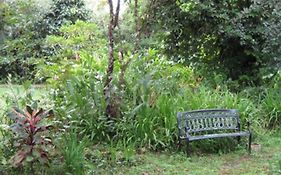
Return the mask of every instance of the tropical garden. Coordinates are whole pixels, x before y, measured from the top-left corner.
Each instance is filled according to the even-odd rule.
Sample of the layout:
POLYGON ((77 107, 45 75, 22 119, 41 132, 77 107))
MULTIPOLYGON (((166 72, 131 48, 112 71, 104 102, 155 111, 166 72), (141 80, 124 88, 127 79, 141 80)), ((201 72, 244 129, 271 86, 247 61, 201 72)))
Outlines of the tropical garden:
POLYGON ((6 175, 15 174, 71 174, 75 175, 92 174, 140 174, 145 175, 160 174, 281 174, 281 166, 281 78, 281 2, 277 0, 108 0, 92 1, 94 7, 88 5, 90 1, 76 0, 1 0, 0 4, 0 170, 0 174, 6 175), (252 153, 248 154, 246 149, 247 139, 245 138, 239 143, 234 138, 209 139, 192 142, 190 154, 186 154, 185 147, 179 147, 178 142, 177 113, 181 111, 190 111, 200 109, 238 109, 240 116, 242 130, 246 129, 246 123, 250 122, 253 135, 252 153))

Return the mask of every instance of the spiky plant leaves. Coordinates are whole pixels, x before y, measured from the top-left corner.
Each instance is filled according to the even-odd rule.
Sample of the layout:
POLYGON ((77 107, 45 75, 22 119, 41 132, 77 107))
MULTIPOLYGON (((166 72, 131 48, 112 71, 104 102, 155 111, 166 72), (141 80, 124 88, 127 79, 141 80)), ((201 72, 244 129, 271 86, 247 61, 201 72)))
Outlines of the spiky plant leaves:
POLYGON ((48 151, 49 151, 48 147, 52 146, 52 142, 50 138, 45 136, 43 132, 51 129, 52 125, 48 124, 44 119, 53 116, 53 111, 46 111, 41 108, 39 109, 35 108, 35 109, 30 106, 26 106, 26 110, 23 111, 16 107, 12 108, 10 112, 8 113, 8 117, 12 119, 15 123, 10 126, 10 130, 11 129, 15 135, 14 139, 16 143, 14 145, 18 150, 14 156, 10 160, 11 164, 16 167, 22 166, 24 162, 30 163, 32 167, 34 162, 49 163, 49 155, 48 151))

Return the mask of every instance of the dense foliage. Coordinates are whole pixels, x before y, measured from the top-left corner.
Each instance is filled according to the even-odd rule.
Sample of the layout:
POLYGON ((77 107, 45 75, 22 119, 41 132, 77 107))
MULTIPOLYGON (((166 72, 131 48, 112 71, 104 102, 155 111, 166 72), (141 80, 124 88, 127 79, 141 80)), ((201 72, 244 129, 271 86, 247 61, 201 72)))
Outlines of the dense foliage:
MULTIPOLYGON (((264 133, 279 128, 281 121, 280 79, 281 23, 280 2, 276 0, 247 0, 227 0, 223 1, 211 0, 175 0, 142 0, 126 1, 127 9, 121 12, 118 6, 113 9, 112 1, 107 1, 110 5, 110 15, 91 18, 83 0, 53 0, 50 9, 42 9, 32 0, 26 1, 20 0, 13 3, 6 1, 0 4, 0 59, 0 75, 9 79, 32 79, 23 85, 27 90, 32 81, 43 82, 48 88, 48 96, 35 101, 40 102, 49 101, 43 107, 53 109, 55 115, 29 106, 34 101, 30 92, 22 98, 17 95, 6 95, 7 111, 13 106, 12 113, 3 111, 3 118, 0 127, 0 166, 0 173, 6 173, 23 171, 41 174, 96 174, 96 167, 110 167, 135 164, 134 153, 142 154, 147 151, 175 151, 177 147, 177 129, 176 112, 211 108, 238 109, 242 125, 248 121, 252 123, 255 139, 259 139, 264 133), (54 127, 51 133, 47 132, 51 128, 46 117, 52 117, 54 127), (40 168, 33 165, 47 162, 51 165, 40 168), (49 147, 56 156, 49 156, 49 147), (27 111, 21 111, 24 107, 27 111)), ((223 139, 221 140, 206 140, 192 145, 196 152, 210 151, 219 153, 234 149, 235 139, 223 139)))
POLYGON ((60 27, 68 23, 73 24, 79 19, 80 20, 85 21, 89 19, 89 11, 85 8, 85 4, 83 0, 52 0, 53 3, 50 12, 46 13, 43 17, 36 25, 36 26, 39 31, 39 37, 45 37, 48 35, 54 34, 58 34, 60 27))
POLYGON ((203 74, 208 74, 208 72, 218 72, 233 80, 239 80, 239 83, 252 83, 256 84, 261 82, 264 78, 271 78, 279 68, 280 60, 280 33, 278 28, 280 28, 280 2, 275 0, 265 1, 243 1, 239 0, 219 1, 209 0, 202 2, 196 0, 188 1, 181 0, 175 1, 166 0, 164 1, 154 1, 150 7, 155 12, 155 17, 147 19, 149 21, 155 21, 160 24, 161 28, 157 30, 163 33, 160 39, 164 40, 164 51, 174 60, 180 60, 188 64, 192 64, 204 71, 203 74))
POLYGON ((1 23, 1 30, 2 36, 0 44, 0 65, 1 79, 5 79, 10 74, 16 79, 30 79, 34 78, 34 67, 40 54, 40 44, 43 42, 39 39, 36 39, 35 34, 34 24, 38 17, 40 19, 40 11, 38 6, 31 0, 26 1, 6 2, 1 3, 0 9, 1 23))
POLYGON ((53 55, 54 50, 45 46, 44 44, 46 36, 54 33, 58 34, 60 27, 65 24, 73 24, 78 20, 87 20, 89 17, 89 13, 85 8, 84 2, 80 0, 74 1, 63 1, 55 0, 49 11, 38 4, 33 0, 20 0, 16 1, 8 1, 1 2, 0 7, 1 24, 0 33, 0 59, 1 57, 0 66, 1 80, 7 80, 8 75, 11 74, 15 82, 20 82, 23 80, 34 80, 36 72, 36 65, 44 60, 48 60, 49 56, 53 55))

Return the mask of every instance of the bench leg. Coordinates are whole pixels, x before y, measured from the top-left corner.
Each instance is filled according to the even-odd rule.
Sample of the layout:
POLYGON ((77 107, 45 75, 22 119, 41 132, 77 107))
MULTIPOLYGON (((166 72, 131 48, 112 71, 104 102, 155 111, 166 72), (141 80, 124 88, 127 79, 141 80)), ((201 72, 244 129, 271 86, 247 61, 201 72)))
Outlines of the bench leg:
POLYGON ((181 143, 181 139, 179 137, 178 144, 178 150, 181 150, 181 145, 182 147, 181 143))
POLYGON ((190 142, 191 141, 187 140, 186 149, 186 153, 189 157, 190 151, 190 142))
POLYGON ((248 147, 248 151, 250 155, 251 153, 251 147, 252 137, 252 133, 250 133, 249 138, 248 147))
POLYGON ((238 144, 240 144, 241 140, 241 136, 238 136, 237 139, 238 144))

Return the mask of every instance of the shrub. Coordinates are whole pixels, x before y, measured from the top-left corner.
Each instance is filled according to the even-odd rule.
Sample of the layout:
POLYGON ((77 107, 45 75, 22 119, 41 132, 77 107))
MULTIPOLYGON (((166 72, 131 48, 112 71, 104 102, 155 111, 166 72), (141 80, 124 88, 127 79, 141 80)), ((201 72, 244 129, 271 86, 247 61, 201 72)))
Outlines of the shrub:
POLYGON ((51 79, 63 78, 63 76, 67 76, 70 74, 74 75, 76 73, 68 71, 76 71, 77 75, 92 69, 103 71, 102 70, 103 64, 106 64, 104 57, 106 52, 106 43, 100 30, 95 23, 85 22, 79 20, 74 24, 69 24, 65 25, 60 28, 60 35, 51 35, 47 37, 44 47, 48 53, 48 59, 43 61, 37 66, 38 70, 36 77, 37 79, 42 80, 52 81, 52 83, 56 83, 51 79))
MULTIPOLYGON (((37 101, 39 106, 43 106, 46 108, 51 108, 50 104, 46 97, 46 93, 45 89, 41 87, 35 90, 35 88, 31 86, 31 82, 27 81, 22 86, 14 85, 8 85, 4 88, 0 88, 5 92, 2 97, 1 106, 3 103, 1 110, 2 117, 0 117, 1 122, 0 129, 0 148, 1 160, 0 164, 1 168, 1 173, 8 174, 13 174, 17 172, 20 173, 23 169, 9 166, 11 162, 7 161, 19 150, 19 147, 15 147, 14 143, 17 141, 15 133, 11 132, 10 126, 13 126, 15 123, 15 121, 9 118, 3 116, 7 116, 8 111, 11 111, 12 107, 16 106, 20 109, 24 108, 28 105, 34 103, 34 101, 37 101), (40 103, 39 101, 40 98, 40 103)), ((45 119, 39 123, 45 125, 47 120, 45 119)), ((38 136, 42 134, 45 135, 48 133, 42 132, 37 134, 38 136)), ((29 167, 25 167, 27 171, 29 167)))
POLYGON ((180 0, 176 1, 170 0, 157 0, 147 4, 148 11, 153 11, 156 18, 148 17, 144 18, 149 35, 159 35, 157 47, 162 48, 170 59, 178 60, 193 65, 199 69, 205 69, 204 75, 207 79, 214 72, 225 75, 227 79, 237 80, 238 85, 247 86, 254 84, 259 85, 263 77, 271 74, 275 74, 280 67, 280 34, 281 22, 280 3, 278 0, 258 1, 220 1, 206 0, 201 2, 197 1, 188 1, 180 0), (266 73, 260 70, 266 68, 266 73), (263 16, 263 18, 258 17, 263 16))
POLYGON ((0 41, 0 68, 1 80, 6 79, 9 74, 13 75, 14 80, 18 78, 20 81, 25 80, 32 79, 34 76, 33 72, 36 64, 39 59, 41 52, 40 48, 43 40, 37 38, 35 30, 34 25, 37 19, 40 19, 41 14, 41 10, 36 3, 32 0, 20 0, 18 1, 9 1, 1 2, 0 9, 0 14, 3 25, 1 25, 0 34, 3 33, 3 42, 0 41))
POLYGON ((9 118, 15 122, 11 127, 11 128, 15 135, 15 141, 14 145, 17 147, 17 151, 15 155, 11 159, 12 165, 17 167, 29 163, 30 165, 31 171, 33 171, 33 163, 38 161, 45 164, 49 162, 49 151, 51 144, 51 139, 42 133, 49 130, 51 126, 45 123, 43 123, 45 118, 53 116, 52 111, 45 111, 41 108, 42 109, 38 109, 35 105, 33 110, 30 106, 26 106, 26 111, 23 111, 17 108, 13 108, 8 114, 9 118))

